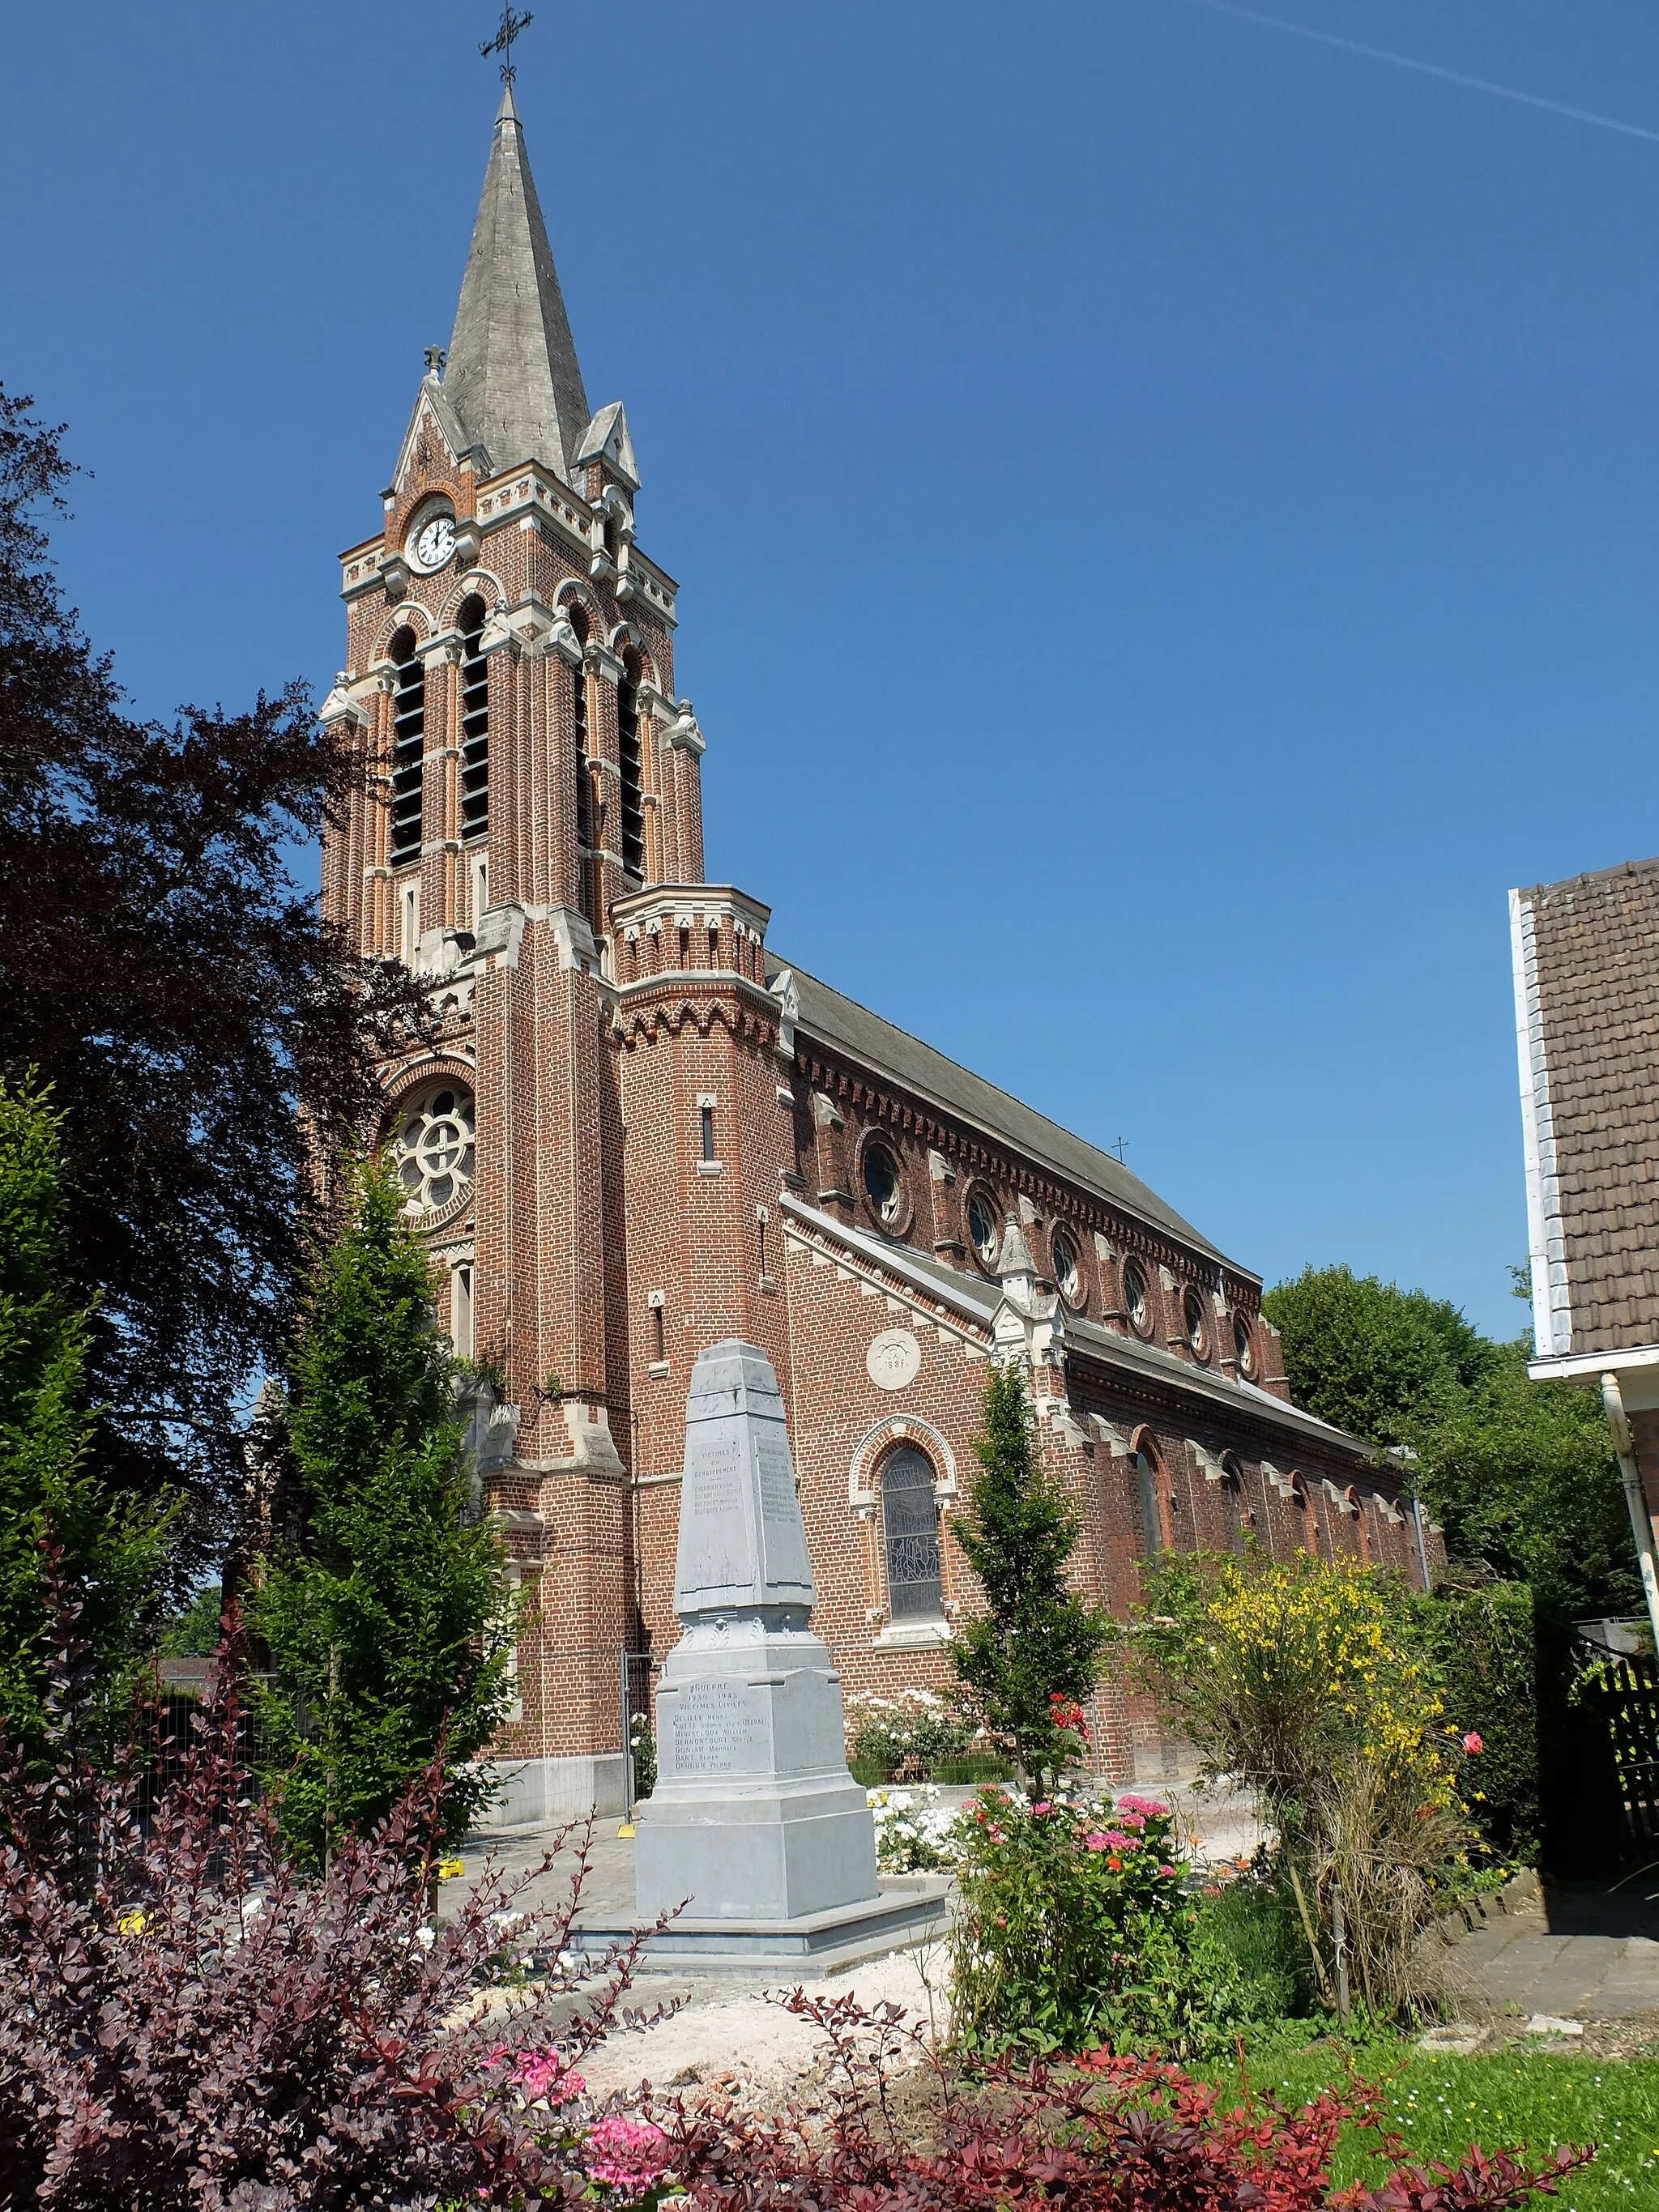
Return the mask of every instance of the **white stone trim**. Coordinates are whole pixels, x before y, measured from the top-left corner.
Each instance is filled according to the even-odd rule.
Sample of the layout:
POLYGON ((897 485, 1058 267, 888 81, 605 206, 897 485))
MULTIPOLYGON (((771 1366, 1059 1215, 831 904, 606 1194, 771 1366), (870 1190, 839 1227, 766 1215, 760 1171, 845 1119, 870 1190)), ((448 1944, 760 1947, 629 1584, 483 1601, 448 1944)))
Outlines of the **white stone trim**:
POLYGON ((863 1436, 850 1458, 848 1479, 848 1505, 856 1510, 875 1511, 879 1506, 879 1496, 872 1485, 875 1469, 887 1446, 909 1442, 923 1450, 935 1467, 934 1497, 941 1506, 957 1498, 959 1489, 956 1457, 947 1439, 934 1425, 916 1416, 887 1417, 876 1424, 863 1436))
POLYGON ((953 1631, 949 1622, 941 1618, 938 1620, 917 1620, 885 1625, 872 1639, 876 1650, 922 1650, 945 1648, 954 1641, 953 1631))

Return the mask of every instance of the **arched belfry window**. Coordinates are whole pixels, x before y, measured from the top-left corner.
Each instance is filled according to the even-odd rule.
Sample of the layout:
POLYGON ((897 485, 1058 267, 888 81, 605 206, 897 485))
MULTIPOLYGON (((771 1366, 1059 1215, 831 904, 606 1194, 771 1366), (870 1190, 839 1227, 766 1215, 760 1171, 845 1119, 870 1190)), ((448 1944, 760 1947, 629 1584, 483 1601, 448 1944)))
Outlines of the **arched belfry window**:
POLYGON ((880 1481, 890 1616, 892 1621, 939 1619, 943 1614, 939 1523, 933 1463, 915 1447, 903 1445, 890 1452, 882 1464, 880 1481))
POLYGON ((395 634, 387 650, 394 666, 392 787, 389 856, 393 866, 419 857, 422 841, 422 791, 425 708, 425 672, 413 630, 406 627, 395 634))
POLYGON ((641 665, 638 654, 630 650, 623 655, 623 674, 617 689, 618 759, 620 782, 621 854, 623 871, 643 878, 645 865, 642 763, 638 696, 641 665))
POLYGON ((480 648, 487 611, 483 599, 474 594, 463 603, 456 621, 462 641, 461 680, 460 830, 463 840, 482 837, 489 831, 489 692, 488 664, 480 648))

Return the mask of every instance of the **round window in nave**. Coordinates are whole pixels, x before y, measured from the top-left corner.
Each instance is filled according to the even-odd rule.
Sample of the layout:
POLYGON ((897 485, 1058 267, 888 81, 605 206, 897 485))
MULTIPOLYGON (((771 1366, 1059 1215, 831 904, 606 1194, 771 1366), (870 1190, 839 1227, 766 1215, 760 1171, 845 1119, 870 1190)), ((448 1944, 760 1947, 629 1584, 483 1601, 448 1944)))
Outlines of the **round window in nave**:
POLYGON ((396 1171, 405 1196, 405 1210, 413 1215, 441 1212, 470 1192, 475 1172, 475 1105, 472 1092, 464 1085, 447 1080, 423 1088, 405 1103, 400 1112, 392 1143, 396 1171))
POLYGON ((994 1270, 999 1256, 1000 1238, 998 1214, 990 1193, 982 1188, 977 1188, 969 1194, 966 1210, 966 1221, 969 1238, 981 1263, 988 1273, 994 1270))

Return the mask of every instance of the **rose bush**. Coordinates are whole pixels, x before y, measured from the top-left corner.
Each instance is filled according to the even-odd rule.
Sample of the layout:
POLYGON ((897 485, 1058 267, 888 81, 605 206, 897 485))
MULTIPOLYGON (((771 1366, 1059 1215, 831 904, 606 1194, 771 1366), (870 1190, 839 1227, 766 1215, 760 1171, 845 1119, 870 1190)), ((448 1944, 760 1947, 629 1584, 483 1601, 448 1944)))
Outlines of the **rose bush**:
POLYGON ((1150 2041, 1169 2054, 1194 2055, 1225 2039, 1247 2008, 1243 1981, 1228 1948, 1208 1932, 1187 1895, 1186 1873, 1168 1805, 1132 1794, 1111 1801, 1024 1797, 993 1787, 981 1791, 957 1825, 960 1907, 951 1937, 955 2033, 968 2047, 987 2053, 1022 2046, 1041 2051, 1077 2051, 1107 2039, 1150 2041))
POLYGON ((975 1745, 974 1724, 937 1693, 913 1686, 884 1697, 868 1692, 848 1695, 844 1705, 848 1758, 866 1771, 867 1778, 919 1780, 929 1776, 936 1765, 961 1759, 975 1745))

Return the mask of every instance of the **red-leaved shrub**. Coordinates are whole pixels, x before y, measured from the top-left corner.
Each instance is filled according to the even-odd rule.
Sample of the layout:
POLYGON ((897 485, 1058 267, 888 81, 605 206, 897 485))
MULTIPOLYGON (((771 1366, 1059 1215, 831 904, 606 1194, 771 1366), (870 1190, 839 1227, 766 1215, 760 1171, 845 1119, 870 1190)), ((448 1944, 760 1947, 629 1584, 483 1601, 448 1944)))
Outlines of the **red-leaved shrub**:
MULTIPOLYGON (((112 1776, 98 1772, 74 1752, 73 1605, 59 1594, 60 1655, 52 1696, 61 1763, 43 1779, 14 1759, 0 1778, 0 2206, 95 2212, 343 2212, 343 2208, 428 2207, 454 2198, 514 2206, 565 2202, 589 2187, 580 2121, 549 2110, 549 2084, 613 2027, 642 2018, 620 2010, 638 1946, 610 1954, 585 1999, 554 1974, 511 2012, 508 2050, 501 2021, 468 2002, 499 1974, 505 1914, 525 1886, 488 1872, 450 1920, 434 1918, 443 1776, 436 1766, 372 1836, 348 1841, 323 1879, 296 1875, 242 1765, 235 1650, 226 1650, 180 1772, 142 1817, 142 1752, 112 1776)), ((586 1838, 576 1838, 571 1893, 554 1911, 527 1915, 511 1928, 512 1949, 557 1958, 565 1950, 586 1863, 586 1838)))
POLYGON ((701 2212, 785 2212, 785 2208, 848 2207, 848 2212, 1015 2212, 1039 2206, 1072 2212, 1514 2212, 1589 2159, 1590 2150, 1561 2150, 1542 2168, 1475 2149, 1456 2167, 1409 2167, 1382 2124, 1381 2100, 1361 2090, 1345 2099, 1328 2093, 1294 2112, 1261 2098, 1224 2110, 1214 2091, 1152 2057, 1097 2052, 1073 2063, 996 2064, 964 2076, 953 2073, 891 2005, 866 2012, 852 1998, 811 1999, 796 1990, 787 2008, 817 2025, 830 2055, 829 2079, 817 2107, 765 2114, 647 2097, 642 2110, 664 2134, 663 2171, 701 2212), (1336 2191, 1329 2174, 1339 2130, 1352 2119, 1373 2133, 1379 2179, 1336 2191))

